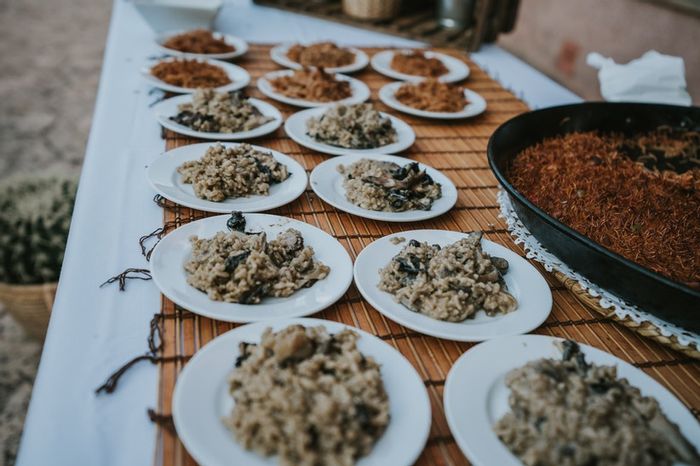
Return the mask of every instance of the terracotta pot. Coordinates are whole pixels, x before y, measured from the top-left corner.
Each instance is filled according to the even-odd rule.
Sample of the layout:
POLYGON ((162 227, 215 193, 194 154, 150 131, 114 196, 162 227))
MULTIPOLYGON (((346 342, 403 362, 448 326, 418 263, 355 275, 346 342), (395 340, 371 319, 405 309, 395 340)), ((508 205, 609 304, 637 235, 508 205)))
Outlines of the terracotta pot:
POLYGON ((45 336, 56 291, 57 283, 52 283, 32 285, 20 285, 0 283, 0 302, 30 335, 43 340, 45 336))

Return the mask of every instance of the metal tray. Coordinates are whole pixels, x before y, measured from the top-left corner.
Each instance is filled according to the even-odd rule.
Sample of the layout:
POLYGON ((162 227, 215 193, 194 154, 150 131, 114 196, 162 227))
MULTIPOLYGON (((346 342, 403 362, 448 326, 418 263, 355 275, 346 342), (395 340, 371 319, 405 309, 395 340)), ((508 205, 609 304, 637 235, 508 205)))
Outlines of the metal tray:
POLYGON ((500 126, 490 138, 487 151, 489 163, 498 181, 510 196, 514 209, 522 222, 546 249, 594 283, 646 311, 690 331, 700 332, 700 291, 656 273, 609 250, 558 221, 536 206, 510 184, 505 175, 506 166, 520 151, 546 138, 579 131, 619 132, 628 135, 652 130, 662 125, 700 129, 700 107, 686 107, 651 104, 591 102, 536 110, 517 116, 500 126))

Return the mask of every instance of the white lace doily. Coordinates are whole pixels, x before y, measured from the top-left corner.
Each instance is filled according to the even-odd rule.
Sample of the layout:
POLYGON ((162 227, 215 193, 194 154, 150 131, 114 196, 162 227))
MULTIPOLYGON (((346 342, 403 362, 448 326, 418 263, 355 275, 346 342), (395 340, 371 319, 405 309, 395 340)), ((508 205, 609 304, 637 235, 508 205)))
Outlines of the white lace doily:
POLYGON ((599 287, 571 269, 554 255, 546 250, 520 221, 512 206, 510 198, 504 190, 500 189, 496 199, 500 206, 501 216, 506 220, 508 231, 514 238, 516 244, 522 244, 526 252, 526 257, 541 263, 547 271, 555 270, 574 280, 593 297, 598 298, 600 306, 606 309, 613 309, 616 316, 621 319, 630 318, 637 323, 648 322, 658 328, 661 334, 667 337, 675 337, 680 345, 688 347, 694 345, 696 349, 700 349, 700 335, 685 330, 673 324, 669 323, 630 304, 613 294, 599 287))

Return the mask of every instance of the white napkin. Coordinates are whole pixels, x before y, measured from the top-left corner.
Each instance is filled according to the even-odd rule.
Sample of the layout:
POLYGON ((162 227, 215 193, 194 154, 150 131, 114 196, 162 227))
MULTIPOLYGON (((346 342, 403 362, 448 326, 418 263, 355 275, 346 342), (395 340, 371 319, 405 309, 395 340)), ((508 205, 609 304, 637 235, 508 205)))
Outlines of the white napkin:
POLYGON ((611 58, 607 58, 596 52, 589 53, 587 57, 587 64, 599 70, 600 92, 606 101, 615 101, 661 103, 689 106, 693 103, 686 89, 684 60, 680 57, 665 55, 652 50, 646 53, 641 57, 626 64, 617 64, 611 58))

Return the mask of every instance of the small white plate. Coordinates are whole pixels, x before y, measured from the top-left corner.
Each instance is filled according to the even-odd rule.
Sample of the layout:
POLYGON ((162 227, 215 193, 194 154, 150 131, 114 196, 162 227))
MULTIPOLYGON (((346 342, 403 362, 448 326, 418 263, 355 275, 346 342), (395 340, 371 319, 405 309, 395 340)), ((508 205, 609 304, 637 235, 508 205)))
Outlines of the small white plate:
POLYGON ((382 116, 390 119, 397 133, 397 141, 391 144, 371 149, 348 149, 319 142, 307 135, 307 129, 306 124, 309 119, 313 117, 319 117, 328 110, 328 107, 318 107, 297 112, 290 116, 285 123, 285 131, 290 138, 299 144, 310 149, 323 153, 331 155, 363 155, 380 153, 391 154, 402 151, 410 147, 415 142, 415 134, 410 126, 406 123, 398 118, 386 113, 380 112, 382 116))
POLYGON ((381 88, 378 95, 380 100, 386 105, 396 110, 409 114, 421 117, 437 119, 459 119, 471 117, 478 115, 484 112, 487 105, 485 99, 477 93, 465 88, 464 95, 468 102, 462 110, 458 112, 437 112, 421 110, 405 105, 395 98, 395 94, 400 87, 406 83, 400 82, 394 82, 386 85, 381 88))
MULTIPOLYGON (((348 65, 337 67, 331 67, 325 68, 325 71, 335 73, 350 73, 358 71, 366 67, 369 62, 369 58, 365 52, 356 48, 348 47, 343 47, 355 53, 355 62, 348 65)), ((287 68, 296 69, 300 69, 304 67, 300 64, 293 61, 286 56, 289 49, 293 44, 281 44, 274 47, 270 50, 270 56, 273 61, 279 65, 287 68)))
POLYGON ((325 161, 315 167, 311 174, 311 186, 313 190, 322 200, 335 207, 351 214, 371 219, 392 222, 407 222, 424 220, 436 217, 450 210, 456 202, 458 196, 457 189, 450 179, 437 170, 426 165, 419 163, 421 170, 425 169, 435 182, 441 184, 442 197, 434 201, 431 210, 417 210, 402 212, 393 212, 375 211, 362 208, 348 201, 345 195, 345 189, 343 185, 344 176, 336 170, 339 165, 349 166, 363 158, 397 163, 402 166, 414 161, 412 160, 396 156, 376 154, 368 154, 361 157, 354 155, 339 156, 325 161))
MULTIPOLYGON (((463 354, 452 367, 447 377, 444 394, 444 406, 449 427, 461 450, 474 466, 521 466, 522 464, 499 439, 492 429, 496 422, 509 411, 508 397, 510 392, 504 381, 507 373, 531 361, 543 358, 561 359, 561 352, 555 345, 559 338, 537 335, 523 335, 488 341, 478 345, 463 354)), ((588 361, 601 365, 615 365, 620 378, 625 378, 644 395, 655 397, 664 413, 672 422, 678 424, 683 434, 696 448, 700 450, 700 425, 682 403, 664 387, 642 371, 610 354, 587 345, 579 344, 588 361)))
POLYGON ((187 94, 174 97, 164 100, 156 104, 153 108, 154 113, 159 123, 164 127, 177 133, 196 138, 212 140, 241 140, 250 139, 271 133, 281 126, 283 119, 282 115, 276 107, 264 101, 252 98, 249 99, 250 103, 254 106, 265 116, 274 118, 267 123, 248 131, 233 133, 213 133, 197 131, 175 122, 169 119, 179 113, 178 106, 192 101, 192 95, 187 94))
POLYGON ((284 76, 291 76, 295 70, 280 70, 265 74, 265 75, 257 80, 257 87, 266 96, 284 103, 295 106, 307 108, 326 106, 340 104, 350 105, 365 102, 370 96, 370 90, 364 82, 341 74, 335 74, 336 81, 349 81, 352 95, 349 97, 341 100, 328 102, 319 102, 293 98, 287 96, 275 90, 275 89, 269 81, 284 76))
MULTIPOLYGON (((250 81, 250 76, 244 68, 236 65, 217 60, 205 59, 198 59, 198 61, 204 62, 222 68, 228 76, 231 82, 227 84, 214 89, 219 92, 227 92, 239 90, 247 86, 250 81)), ((153 86, 168 92, 184 94, 196 92, 197 88, 189 88, 172 85, 165 82, 157 78, 151 74, 151 68, 162 62, 171 62, 180 58, 166 58, 155 63, 149 66, 143 67, 141 70, 142 75, 147 82, 153 86)))
MULTIPOLYGON (((411 50, 386 50, 377 53, 372 57, 371 62, 372 68, 376 71, 391 78, 404 81, 420 81, 427 78, 423 76, 411 75, 400 72, 391 67, 392 60, 395 53, 407 53, 411 50)), ((468 77, 470 73, 469 67, 462 61, 456 58, 442 53, 431 51, 424 51, 427 58, 436 58, 442 61, 447 68, 449 72, 437 78, 443 82, 455 82, 460 81, 468 77)))
POLYGON ((404 356, 384 341, 364 331, 336 322, 305 318, 256 323, 236 328, 218 337, 199 350, 179 374, 173 396, 172 411, 174 423, 179 436, 188 451, 199 464, 206 466, 244 465, 249 466, 273 466, 278 464, 276 457, 265 457, 244 449, 226 427, 221 419, 229 415, 235 403, 229 393, 228 379, 239 351, 239 342, 259 343, 263 331, 268 327, 278 331, 290 325, 299 324, 306 326, 325 326, 329 333, 336 334, 347 328, 361 335, 357 342, 358 349, 365 355, 373 357, 381 367, 381 375, 389 400, 390 420, 386 430, 374 446, 369 454, 356 462, 357 466, 407 466, 413 464, 426 444, 431 424, 431 409, 427 391, 418 373, 404 356))
POLYGON ((235 47, 235 50, 231 52, 206 54, 182 52, 177 50, 167 48, 162 45, 168 38, 187 31, 174 31, 161 34, 156 38, 156 43, 159 49, 162 53, 177 57, 192 58, 232 59, 244 55, 248 50, 248 44, 243 39, 227 34, 217 32, 213 32, 214 37, 221 39, 222 37, 226 43, 235 47))
POLYGON ((422 242, 444 246, 451 244, 467 236, 465 233, 443 230, 415 230, 388 235, 375 241, 363 249, 356 259, 354 269, 355 283, 362 296, 376 309, 390 319, 406 327, 421 333, 441 338, 460 341, 480 341, 505 336, 517 335, 531 331, 543 323, 550 313, 552 305, 552 297, 550 289, 541 274, 528 262, 509 249, 488 240, 482 238, 482 248, 486 253, 508 260, 509 268, 504 277, 508 290, 518 301, 517 309, 507 314, 490 317, 483 310, 478 312, 475 317, 461 322, 449 322, 431 318, 421 313, 413 311, 395 301, 393 295, 379 289, 379 272, 412 239, 422 242), (402 237, 406 240, 398 244, 390 242, 393 237, 402 237))
POLYGON ((206 218, 184 225, 165 236, 155 248, 151 260, 151 270, 154 282, 164 295, 177 304, 195 313, 214 319, 231 322, 249 322, 310 315, 335 303, 348 289, 352 281, 352 261, 344 247, 334 238, 320 229, 303 222, 286 217, 264 214, 244 214, 247 222, 246 231, 253 232, 265 231, 269 240, 274 239, 277 235, 290 228, 300 231, 306 245, 313 247, 316 259, 331 268, 327 277, 316 282, 313 286, 299 290, 290 296, 282 298, 266 297, 258 304, 242 304, 211 300, 207 295, 188 284, 184 265, 191 256, 190 236, 196 235, 201 238, 210 238, 220 231, 227 232, 226 222, 230 215, 223 215, 206 218))
MULTIPOLYGON (((230 198, 220 202, 216 202, 200 198, 195 195, 192 184, 182 182, 182 176, 176 171, 179 166, 188 161, 199 160, 212 145, 211 142, 184 146, 166 152, 149 166, 147 174, 151 186, 162 196, 183 206, 205 211, 219 213, 229 213, 233 211, 250 212, 258 212, 272 209, 290 203, 301 195, 306 188, 308 179, 305 170, 297 161, 282 153, 259 146, 252 146, 255 150, 271 154, 279 162, 287 166, 290 176, 283 182, 270 185, 270 192, 268 196, 254 195, 246 197, 230 198)), ((237 147, 240 143, 219 143, 226 147, 237 147)))

